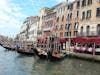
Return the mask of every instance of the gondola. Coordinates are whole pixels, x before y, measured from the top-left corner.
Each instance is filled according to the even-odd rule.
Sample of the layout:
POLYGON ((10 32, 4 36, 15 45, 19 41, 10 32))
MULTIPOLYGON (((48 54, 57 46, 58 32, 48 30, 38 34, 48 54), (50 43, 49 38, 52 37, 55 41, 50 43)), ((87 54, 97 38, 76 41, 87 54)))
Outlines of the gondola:
POLYGON ((28 55, 34 55, 34 54, 33 50, 24 50, 18 49, 17 52, 21 54, 28 55))
POLYGON ((34 53, 41 59, 47 59, 47 52, 46 51, 41 49, 42 48, 36 48, 35 50, 34 48, 34 53))
POLYGON ((4 45, 2 45, 2 47, 8 50, 12 49, 11 48, 11 47, 4 45))
POLYGON ((48 52, 48 59, 51 60, 55 61, 64 59, 67 55, 67 53, 65 52, 60 53, 62 52, 48 52))

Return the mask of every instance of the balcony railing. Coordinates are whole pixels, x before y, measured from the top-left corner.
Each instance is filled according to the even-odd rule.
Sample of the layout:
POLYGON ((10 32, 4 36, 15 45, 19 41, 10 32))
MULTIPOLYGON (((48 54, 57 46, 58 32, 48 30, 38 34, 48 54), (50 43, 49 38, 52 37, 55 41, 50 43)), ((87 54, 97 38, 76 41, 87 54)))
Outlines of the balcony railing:
POLYGON ((53 29, 50 27, 48 28, 43 28, 43 31, 51 31, 53 29))
POLYGON ((92 31, 88 33, 86 32, 81 33, 83 34, 79 33, 78 32, 78 36, 100 36, 96 31, 92 31))
POLYGON ((39 34, 42 34, 42 30, 37 30, 38 35, 39 34))

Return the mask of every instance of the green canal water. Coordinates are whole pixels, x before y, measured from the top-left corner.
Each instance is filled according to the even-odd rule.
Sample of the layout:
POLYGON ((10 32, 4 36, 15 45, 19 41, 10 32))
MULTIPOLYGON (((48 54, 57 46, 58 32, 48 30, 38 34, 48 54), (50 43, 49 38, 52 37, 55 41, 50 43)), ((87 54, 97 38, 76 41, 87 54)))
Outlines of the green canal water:
POLYGON ((62 61, 54 62, 53 61, 51 62, 52 61, 41 60, 36 57, 32 56, 27 56, 19 54, 16 52, 8 51, 1 47, 0 48, 0 75, 100 75, 100 63, 97 63, 92 61, 88 61, 72 58, 67 58, 62 61))

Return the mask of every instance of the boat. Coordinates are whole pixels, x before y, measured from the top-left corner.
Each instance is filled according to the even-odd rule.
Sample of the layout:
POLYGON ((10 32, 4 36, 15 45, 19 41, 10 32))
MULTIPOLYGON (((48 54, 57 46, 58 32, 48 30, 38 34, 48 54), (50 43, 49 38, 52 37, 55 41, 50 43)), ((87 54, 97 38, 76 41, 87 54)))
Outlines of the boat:
POLYGON ((41 59, 47 59, 47 55, 48 57, 47 52, 47 47, 46 38, 42 37, 37 40, 37 45, 35 49, 34 47, 34 51, 35 55, 36 55, 41 59))
POLYGON ((34 51, 37 56, 42 59, 53 60, 60 60, 66 57, 67 55, 66 50, 64 53, 64 50, 62 50, 61 46, 62 48, 62 46, 60 45, 66 42, 66 40, 67 39, 63 38, 63 42, 61 39, 54 37, 50 37, 50 36, 46 38, 42 38, 38 39, 38 42, 37 47, 34 51))
POLYGON ((3 45, 1 46, 8 50, 10 50, 12 48, 7 45, 3 45))
POLYGON ((66 38, 63 38, 51 37, 51 43, 50 41, 51 45, 51 48, 48 52, 48 59, 50 60, 57 61, 55 60, 60 60, 64 59, 67 55, 66 50, 63 50, 63 47, 65 48, 66 45, 63 46, 63 44, 66 43, 66 38))
POLYGON ((3 45, 1 46, 10 51, 12 51, 16 50, 16 47, 8 45, 3 45))
POLYGON ((34 52, 29 50, 25 50, 21 51, 22 50, 17 50, 17 52, 22 54, 29 55, 34 55, 34 52))
POLYGON ((65 53, 55 52, 50 53, 48 55, 48 59, 51 60, 55 61, 64 59, 67 55, 66 51, 65 53))
POLYGON ((18 49, 17 52, 21 54, 28 55, 34 55, 34 51, 32 50, 28 50, 18 49))
POLYGON ((41 59, 47 59, 47 53, 44 49, 43 51, 42 48, 35 48, 34 51, 35 55, 36 55, 41 59))
POLYGON ((29 46, 29 44, 30 42, 27 43, 27 41, 23 42, 25 43, 19 42, 18 42, 16 47, 18 48, 16 49, 18 53, 26 55, 34 55, 34 51, 33 51, 31 43, 29 46))

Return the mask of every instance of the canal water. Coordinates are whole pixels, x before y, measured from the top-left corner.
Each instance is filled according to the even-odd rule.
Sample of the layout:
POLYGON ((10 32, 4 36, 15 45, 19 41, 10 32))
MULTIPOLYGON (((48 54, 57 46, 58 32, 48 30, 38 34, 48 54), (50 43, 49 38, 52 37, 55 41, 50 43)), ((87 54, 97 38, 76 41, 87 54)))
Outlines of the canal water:
POLYGON ((73 58, 66 58, 65 60, 56 62, 51 61, 41 60, 39 58, 32 56, 27 56, 19 54, 16 52, 12 51, 8 51, 5 49, 1 47, 0 48, 0 75, 100 75, 100 63, 95 62, 91 61, 87 61, 73 58))

